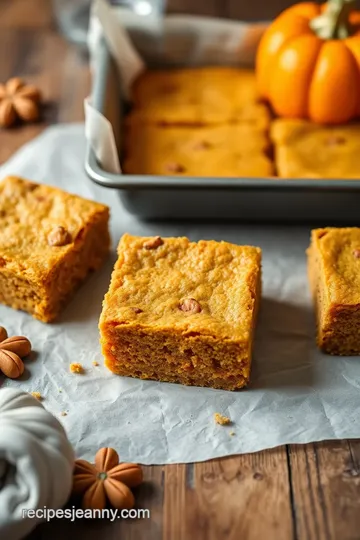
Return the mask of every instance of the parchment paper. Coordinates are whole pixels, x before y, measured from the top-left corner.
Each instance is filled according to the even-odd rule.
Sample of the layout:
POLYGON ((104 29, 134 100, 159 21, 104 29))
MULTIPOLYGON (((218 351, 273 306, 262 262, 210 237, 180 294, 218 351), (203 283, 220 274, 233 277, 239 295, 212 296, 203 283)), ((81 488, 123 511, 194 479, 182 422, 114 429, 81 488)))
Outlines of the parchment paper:
POLYGON ((111 227, 114 249, 105 267, 91 277, 75 297, 56 324, 46 325, 33 319, 28 315, 0 305, 0 324, 6 326, 11 334, 24 334, 32 340, 35 353, 26 363, 26 372, 20 380, 3 380, 2 384, 30 391, 40 391, 44 398, 44 405, 62 421, 79 457, 92 458, 100 446, 115 446, 123 459, 148 464, 198 461, 229 454, 251 452, 287 443, 302 443, 327 439, 360 437, 360 358, 328 357, 317 351, 314 340, 314 322, 306 275, 305 250, 308 244, 310 227, 270 227, 210 224, 142 224, 125 212, 113 192, 93 185, 85 176, 83 165, 85 142, 82 125, 53 127, 24 148, 0 170, 0 176, 17 173, 111 205, 111 227), (97 325, 103 296, 108 287, 117 241, 125 231, 135 234, 171 236, 184 234, 194 240, 203 238, 258 245, 263 249, 263 298, 257 333, 251 383, 247 390, 235 392, 196 388, 124 378, 113 375, 104 367, 99 345, 97 325), (234 425, 225 428, 215 424, 213 418, 215 411, 230 416, 234 425), (69 373, 69 364, 74 361, 81 362, 87 370, 85 375, 77 375, 69 373), (67 411, 67 416, 61 418, 60 411, 67 411), (98 368, 92 365, 93 360, 99 362, 98 368))

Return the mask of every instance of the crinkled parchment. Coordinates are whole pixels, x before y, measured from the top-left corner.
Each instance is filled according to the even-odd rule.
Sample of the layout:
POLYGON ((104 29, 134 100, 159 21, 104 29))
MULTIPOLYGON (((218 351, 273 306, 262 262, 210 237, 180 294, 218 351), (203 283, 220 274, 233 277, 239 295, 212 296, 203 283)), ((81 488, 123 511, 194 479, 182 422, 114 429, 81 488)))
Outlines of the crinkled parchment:
POLYGON ((26 372, 20 380, 2 380, 2 384, 40 392, 44 397, 44 405, 62 421, 79 457, 91 458, 100 446, 116 447, 123 459, 149 464, 198 461, 225 455, 255 451, 287 443, 302 443, 327 439, 360 437, 360 358, 332 357, 317 352, 314 339, 314 321, 307 281, 305 252, 309 239, 309 228, 241 225, 142 224, 124 211, 114 192, 92 185, 83 172, 85 143, 82 125, 66 125, 52 128, 18 152, 0 171, 1 177, 14 172, 111 205, 111 229, 114 248, 105 267, 91 277, 74 298, 57 323, 47 325, 33 319, 28 315, 0 305, 0 323, 8 328, 10 334, 23 334, 31 339, 35 352, 26 363, 26 372), (196 388, 124 378, 112 374, 104 367, 100 350, 97 325, 103 296, 108 286, 118 240, 125 231, 135 234, 171 236, 184 234, 194 240, 203 238, 258 245, 263 249, 263 294, 261 312, 257 331, 251 383, 246 390, 235 392, 196 388), (216 425, 212 417, 216 411, 231 417, 233 425, 228 427, 216 425), (69 362, 81 362, 87 371, 83 376, 69 373, 69 362), (66 411, 68 416, 60 417, 61 411, 66 411), (99 363, 98 368, 92 365, 93 360, 99 363))

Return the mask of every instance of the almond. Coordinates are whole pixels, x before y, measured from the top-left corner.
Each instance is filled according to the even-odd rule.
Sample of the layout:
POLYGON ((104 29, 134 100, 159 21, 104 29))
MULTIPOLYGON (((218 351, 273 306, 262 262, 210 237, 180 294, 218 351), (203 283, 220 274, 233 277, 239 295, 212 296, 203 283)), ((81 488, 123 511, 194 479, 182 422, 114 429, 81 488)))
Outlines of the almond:
POLYGON ((24 365, 20 357, 16 354, 10 351, 6 350, 0 350, 0 370, 3 374, 9 378, 14 379, 19 377, 23 374, 24 370, 24 365))
POLYGON ((143 247, 148 250, 155 249, 164 243, 161 237, 160 236, 156 236, 147 241, 143 244, 143 247))
POLYGON ((72 239, 70 233, 64 228, 65 227, 59 226, 55 228, 48 234, 47 240, 49 245, 58 247, 59 246, 63 246, 68 244, 72 242, 72 239))
POLYGON ((196 314, 196 313, 200 313, 202 310, 200 304, 193 298, 185 298, 179 305, 179 309, 185 312, 196 314))
POLYGON ((6 329, 4 327, 0 326, 0 342, 5 341, 3 340, 7 339, 8 335, 6 329))
POLYGON ((16 354, 21 358, 29 355, 31 351, 31 344, 29 340, 25 337, 21 336, 14 336, 4 340, 0 344, 0 350, 4 350, 9 351, 16 354))

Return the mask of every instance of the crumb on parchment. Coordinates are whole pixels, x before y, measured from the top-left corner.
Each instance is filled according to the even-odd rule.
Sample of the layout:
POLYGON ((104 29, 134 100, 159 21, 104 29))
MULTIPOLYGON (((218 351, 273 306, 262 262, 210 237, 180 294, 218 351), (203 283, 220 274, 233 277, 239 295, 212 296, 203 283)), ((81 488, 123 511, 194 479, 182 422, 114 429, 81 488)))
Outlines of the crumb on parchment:
POLYGON ((63 417, 67 416, 67 412, 65 411, 61 411, 60 415, 63 417))
POLYGON ((41 401, 43 399, 40 393, 41 392, 36 391, 32 391, 34 392, 31 392, 31 395, 39 401, 41 401))
POLYGON ((99 366, 99 363, 97 361, 93 361, 92 364, 94 366, 99 366))
POLYGON ((217 424, 222 425, 227 425, 231 424, 231 420, 230 418, 219 413, 214 413, 214 419, 217 424))
POLYGON ((230 437, 231 436, 234 436, 236 434, 234 433, 236 432, 233 431, 229 432, 230 437))
POLYGON ((84 373, 84 369, 82 365, 83 364, 77 363, 71 363, 70 366, 70 371, 73 373, 79 374, 83 374, 84 373))

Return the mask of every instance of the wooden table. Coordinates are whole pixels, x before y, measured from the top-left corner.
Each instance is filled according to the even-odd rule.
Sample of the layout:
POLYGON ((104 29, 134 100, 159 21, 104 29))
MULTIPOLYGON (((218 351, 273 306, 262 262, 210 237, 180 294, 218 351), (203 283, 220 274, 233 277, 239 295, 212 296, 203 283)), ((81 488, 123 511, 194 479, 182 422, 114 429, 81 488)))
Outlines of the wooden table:
MULTIPOLYGON (((151 509, 151 520, 120 520, 115 523, 83 520, 74 523, 57 521, 41 526, 30 536, 31 540, 95 539, 202 540, 286 540, 290 539, 309 540, 327 539, 360 540, 360 441, 340 441, 299 446, 291 445, 267 451, 188 465, 154 466, 144 467, 146 481, 137 492, 138 507, 151 509)), ((40 86, 44 93, 47 103, 44 120, 41 124, 0 132, 0 163, 5 160, 24 143, 38 134, 47 125, 59 122, 80 121, 83 117, 82 99, 88 94, 90 79, 86 59, 58 35, 53 21, 50 0, 0 0, 0 78, 4 80, 13 75, 20 75, 40 86)), ((255 13, 249 10, 249 3, 222 0, 205 2, 208 13, 233 14, 228 11, 233 6, 235 16, 251 16, 255 13)), ((198 3, 193 0, 173 0, 173 9, 188 9, 198 3)), ((271 5, 279 8, 288 2, 279 0, 271 5)), ((258 7, 266 3, 258 0, 258 7)))

